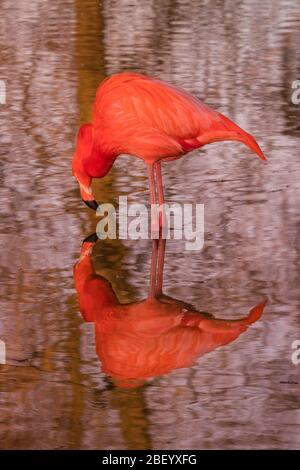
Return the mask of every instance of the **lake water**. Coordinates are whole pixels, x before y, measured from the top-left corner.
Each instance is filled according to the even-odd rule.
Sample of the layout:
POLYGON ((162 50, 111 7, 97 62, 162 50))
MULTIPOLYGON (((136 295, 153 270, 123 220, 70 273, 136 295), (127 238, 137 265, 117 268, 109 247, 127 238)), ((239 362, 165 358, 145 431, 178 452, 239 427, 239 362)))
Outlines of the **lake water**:
MULTIPOLYGON (((5 343, 6 364, 0 365, 0 449, 175 449, 300 448, 300 367, 291 362, 293 341, 300 340, 300 105, 292 104, 292 83, 300 77, 300 8, 298 0, 181 1, 51 0, 2 0, 0 20, 0 78, 6 84, 6 104, 0 104, 0 241, 0 340, 5 343), (133 70, 158 77, 183 87, 228 116, 257 138, 269 161, 267 166, 239 143, 217 143, 163 167, 167 202, 203 203, 205 207, 205 243, 202 251, 187 251, 182 240, 167 241, 163 293, 176 300, 168 303, 164 329, 159 310, 145 308, 149 285, 151 241, 113 240, 99 241, 85 260, 92 261, 98 284, 94 296, 95 310, 103 295, 117 295, 120 312, 124 303, 133 303, 134 316, 111 332, 110 320, 92 322, 83 321, 73 279, 73 266, 78 262, 83 238, 94 232, 98 218, 80 202, 78 187, 71 173, 71 161, 77 127, 90 119, 91 105, 99 82, 106 76, 122 70, 133 70), (182 312, 208 312, 219 320, 238 320, 266 299, 267 303, 260 318, 236 338, 209 338, 196 335, 195 317, 180 324, 182 312), (163 367, 168 352, 168 366, 163 367)), ((128 195, 130 202, 148 203, 148 180, 144 163, 123 155, 106 178, 94 184, 99 201, 117 203, 119 195, 128 195)))

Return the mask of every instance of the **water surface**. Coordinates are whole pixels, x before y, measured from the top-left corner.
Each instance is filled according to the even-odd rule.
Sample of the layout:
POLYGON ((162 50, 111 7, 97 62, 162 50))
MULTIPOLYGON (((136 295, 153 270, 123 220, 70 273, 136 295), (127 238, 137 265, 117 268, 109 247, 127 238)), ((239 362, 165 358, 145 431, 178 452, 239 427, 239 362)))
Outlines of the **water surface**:
MULTIPOLYGON (((291 103, 292 82, 300 77, 300 8, 297 0, 249 0, 216 2, 180 0, 141 1, 51 0, 2 0, 0 20, 0 78, 6 80, 7 104, 0 106, 0 204, 1 276, 0 339, 6 343, 7 365, 0 365, 0 449, 103 449, 298 448, 300 444, 300 367, 291 363, 292 342, 300 338, 300 222, 299 157, 300 107, 291 103), (164 167, 167 200, 205 204, 205 246, 199 253, 184 250, 184 241, 169 241, 166 248, 163 293, 222 319, 239 319, 264 300, 269 299, 261 318, 235 340, 195 359, 193 364, 147 379, 133 387, 120 386, 102 367, 98 357, 93 323, 83 321, 73 281, 73 267, 78 260, 83 239, 94 231, 97 219, 80 201, 77 186, 71 175, 71 160, 78 124, 89 121, 91 105, 98 83, 109 74, 124 70, 133 70, 159 77, 187 89, 255 135, 270 162, 265 165, 238 143, 216 143, 164 167)), ((92 256, 96 273, 109 281, 120 302, 136 302, 148 296, 151 249, 150 241, 98 241, 92 256)), ((95 185, 98 200, 117 203, 119 195, 128 195, 131 202, 148 202, 147 174, 141 162, 122 155, 109 175, 95 185)))

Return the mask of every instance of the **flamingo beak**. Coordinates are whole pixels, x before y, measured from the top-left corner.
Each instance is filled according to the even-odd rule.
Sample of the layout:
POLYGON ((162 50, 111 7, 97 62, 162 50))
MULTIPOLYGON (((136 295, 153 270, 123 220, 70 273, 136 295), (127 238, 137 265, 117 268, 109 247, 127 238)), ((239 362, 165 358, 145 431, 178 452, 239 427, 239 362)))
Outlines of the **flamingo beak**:
POLYGON ((83 198, 83 201, 87 206, 88 207, 93 210, 96 211, 99 205, 96 201, 97 200, 84 200, 83 198))
POLYGON ((87 206, 88 207, 93 210, 96 211, 99 205, 98 204, 94 198, 90 184, 90 181, 88 185, 83 184, 78 178, 80 189, 81 196, 83 201, 87 206))

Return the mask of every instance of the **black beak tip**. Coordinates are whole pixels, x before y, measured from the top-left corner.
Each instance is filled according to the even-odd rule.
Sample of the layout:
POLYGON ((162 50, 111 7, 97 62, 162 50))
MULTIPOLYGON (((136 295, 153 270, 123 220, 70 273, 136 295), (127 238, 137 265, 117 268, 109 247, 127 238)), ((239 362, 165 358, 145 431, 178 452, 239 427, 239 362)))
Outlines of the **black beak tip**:
POLYGON ((95 211, 96 211, 99 205, 98 204, 95 200, 83 200, 84 203, 91 209, 95 211))
POLYGON ((85 238, 82 243, 88 242, 89 243, 96 243, 99 239, 96 233, 94 233, 90 235, 85 238))

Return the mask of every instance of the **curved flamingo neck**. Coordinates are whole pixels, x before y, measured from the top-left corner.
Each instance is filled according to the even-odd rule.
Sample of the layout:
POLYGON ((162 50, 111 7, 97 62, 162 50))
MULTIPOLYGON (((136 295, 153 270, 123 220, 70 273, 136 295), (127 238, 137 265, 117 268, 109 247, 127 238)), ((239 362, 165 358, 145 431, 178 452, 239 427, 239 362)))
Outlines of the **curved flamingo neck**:
POLYGON ((98 148, 94 145, 91 153, 83 162, 84 169, 87 174, 92 178, 102 178, 108 173, 112 166, 117 156, 110 154, 112 153, 107 153, 98 148))

